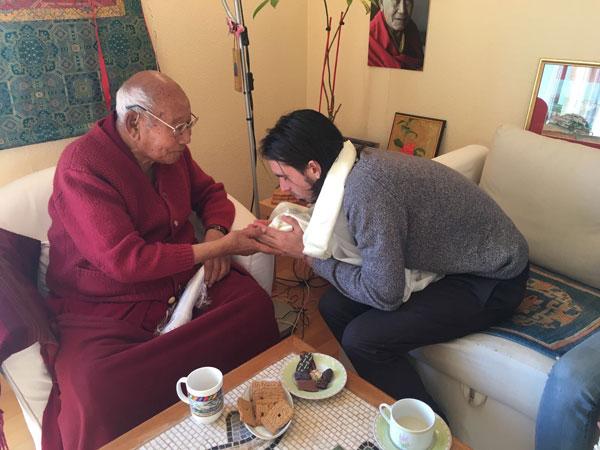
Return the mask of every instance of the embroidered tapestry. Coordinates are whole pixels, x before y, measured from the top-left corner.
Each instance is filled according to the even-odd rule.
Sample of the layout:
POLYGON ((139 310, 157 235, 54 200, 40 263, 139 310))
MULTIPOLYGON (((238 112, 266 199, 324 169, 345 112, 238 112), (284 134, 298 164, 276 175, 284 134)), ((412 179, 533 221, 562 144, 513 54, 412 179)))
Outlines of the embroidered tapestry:
POLYGON ((525 297, 515 314, 509 319, 491 328, 487 333, 507 338, 552 357, 557 357, 562 355, 589 336, 600 330, 600 291, 557 274, 532 266, 525 297))
POLYGON ((113 107, 116 90, 128 77, 141 70, 156 69, 156 60, 146 28, 140 0, 5 0, 0 3, 0 149, 4 149, 80 135, 85 133, 98 120, 108 113, 101 83, 102 79, 94 16, 98 29, 98 37, 103 54, 113 107))

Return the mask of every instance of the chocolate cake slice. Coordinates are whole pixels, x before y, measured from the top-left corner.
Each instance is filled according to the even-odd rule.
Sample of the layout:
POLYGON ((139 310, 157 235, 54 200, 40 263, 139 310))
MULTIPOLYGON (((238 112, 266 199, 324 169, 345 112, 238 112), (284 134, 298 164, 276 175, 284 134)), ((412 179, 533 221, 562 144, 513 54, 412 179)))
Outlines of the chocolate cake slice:
POLYGON ((294 375, 294 380, 311 380, 310 372, 316 368, 312 353, 308 352, 302 352, 300 355, 300 359, 296 367, 294 375))

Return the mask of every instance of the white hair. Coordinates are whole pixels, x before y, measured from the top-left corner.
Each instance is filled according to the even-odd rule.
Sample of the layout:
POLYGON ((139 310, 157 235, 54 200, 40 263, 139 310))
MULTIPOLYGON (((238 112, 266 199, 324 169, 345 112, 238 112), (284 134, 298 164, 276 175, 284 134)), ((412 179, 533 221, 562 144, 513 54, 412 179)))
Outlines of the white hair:
POLYGON ((154 106, 152 100, 142 88, 138 86, 130 86, 126 83, 119 88, 116 94, 116 106, 117 118, 121 120, 125 118, 127 111, 127 107, 134 105, 140 105, 152 111, 154 106))

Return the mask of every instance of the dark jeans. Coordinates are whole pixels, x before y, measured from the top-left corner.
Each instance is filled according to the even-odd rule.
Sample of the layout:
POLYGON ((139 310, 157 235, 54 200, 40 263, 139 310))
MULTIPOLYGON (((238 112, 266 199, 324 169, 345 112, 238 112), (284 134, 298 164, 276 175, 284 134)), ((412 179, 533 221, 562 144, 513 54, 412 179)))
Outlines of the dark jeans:
POLYGON ((407 358, 408 351, 425 345, 443 342, 485 329, 511 316, 523 298, 529 271, 528 266, 519 276, 508 280, 493 280, 470 275, 449 275, 418 292, 413 293, 408 301, 395 311, 382 311, 354 301, 344 296, 334 288, 329 289, 320 300, 319 311, 360 375, 395 399, 410 397, 426 401, 439 415, 443 413, 427 392, 419 376, 407 358))

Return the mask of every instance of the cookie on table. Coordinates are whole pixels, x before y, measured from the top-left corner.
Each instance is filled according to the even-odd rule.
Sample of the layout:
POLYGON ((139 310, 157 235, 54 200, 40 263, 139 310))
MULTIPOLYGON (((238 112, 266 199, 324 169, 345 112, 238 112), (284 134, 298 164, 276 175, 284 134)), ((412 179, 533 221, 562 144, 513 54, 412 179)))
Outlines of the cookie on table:
POLYGON ((237 402, 237 406, 240 416, 240 420, 245 423, 251 426, 256 426, 260 424, 256 419, 252 402, 243 398, 238 398, 237 402))
POLYGON ((275 434, 278 430, 292 419, 293 415, 293 409, 286 400, 281 400, 271 407, 271 408, 266 415, 262 417, 262 424, 271 434, 275 434))
POLYGON ((264 380, 260 381, 253 381, 251 385, 250 392, 251 399, 254 401, 263 400, 267 400, 274 403, 285 398, 285 394, 281 382, 277 381, 269 381, 264 380))

